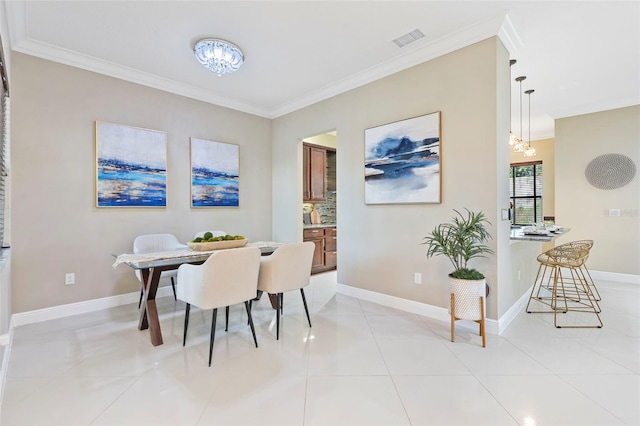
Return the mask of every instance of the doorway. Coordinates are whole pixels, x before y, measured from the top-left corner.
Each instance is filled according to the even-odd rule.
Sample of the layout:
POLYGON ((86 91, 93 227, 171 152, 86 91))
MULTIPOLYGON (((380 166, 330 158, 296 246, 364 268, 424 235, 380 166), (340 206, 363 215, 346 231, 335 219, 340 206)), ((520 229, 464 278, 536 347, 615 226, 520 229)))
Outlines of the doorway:
POLYGON ((313 242, 316 246, 312 268, 312 274, 337 269, 337 175, 336 171, 337 149, 337 133, 333 131, 303 139, 303 195, 302 213, 303 227, 303 240, 313 242))

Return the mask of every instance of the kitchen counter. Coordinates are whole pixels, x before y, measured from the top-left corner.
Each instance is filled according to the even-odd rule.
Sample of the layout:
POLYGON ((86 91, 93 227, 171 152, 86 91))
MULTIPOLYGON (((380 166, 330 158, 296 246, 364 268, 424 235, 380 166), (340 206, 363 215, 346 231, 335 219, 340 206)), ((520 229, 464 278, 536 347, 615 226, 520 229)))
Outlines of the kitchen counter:
POLYGON ((551 242, 570 231, 570 229, 562 226, 558 226, 548 229, 536 229, 532 227, 511 228, 510 241, 513 241, 551 242))
POLYGON ((303 225, 303 229, 315 229, 319 228, 336 227, 336 224, 334 223, 326 223, 324 224, 319 224, 303 225))

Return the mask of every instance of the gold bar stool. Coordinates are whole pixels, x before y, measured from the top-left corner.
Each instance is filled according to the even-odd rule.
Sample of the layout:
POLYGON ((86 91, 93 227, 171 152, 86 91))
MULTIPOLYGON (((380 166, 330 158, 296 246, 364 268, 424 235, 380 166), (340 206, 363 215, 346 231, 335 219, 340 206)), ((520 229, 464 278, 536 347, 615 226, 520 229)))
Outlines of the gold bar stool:
MULTIPOLYGON (((594 244, 593 240, 578 240, 561 245, 555 248, 561 248, 565 247, 583 249, 588 251, 589 253, 594 244)), ((594 296, 595 301, 601 301, 601 297, 596 286, 594 281, 591 276, 586 265, 586 258, 584 263, 581 267, 582 271, 589 283, 589 287, 592 292, 594 296)), ((600 312, 600 309, 597 310, 600 312)))
POLYGON ((600 309, 595 298, 585 273, 584 264, 590 251, 580 245, 572 246, 568 244, 547 251, 539 255, 537 259, 540 264, 526 309, 526 313, 554 313, 554 327, 559 328, 601 328, 603 324, 599 316, 600 309), (558 312, 563 313, 576 312, 593 314, 598 322, 593 325, 559 325, 557 316, 558 312), (531 310, 532 301, 540 303, 551 308, 544 310, 531 310))

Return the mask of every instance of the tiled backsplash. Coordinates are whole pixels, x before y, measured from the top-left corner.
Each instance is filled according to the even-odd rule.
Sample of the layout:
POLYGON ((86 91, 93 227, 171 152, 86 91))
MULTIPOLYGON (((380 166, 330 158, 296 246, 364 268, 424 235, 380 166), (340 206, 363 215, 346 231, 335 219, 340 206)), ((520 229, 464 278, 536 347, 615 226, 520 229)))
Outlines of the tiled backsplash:
POLYGON ((322 224, 329 223, 331 224, 336 223, 336 191, 327 191, 326 196, 326 202, 322 203, 317 203, 313 204, 309 203, 303 203, 303 213, 310 213, 314 208, 319 212, 322 224))

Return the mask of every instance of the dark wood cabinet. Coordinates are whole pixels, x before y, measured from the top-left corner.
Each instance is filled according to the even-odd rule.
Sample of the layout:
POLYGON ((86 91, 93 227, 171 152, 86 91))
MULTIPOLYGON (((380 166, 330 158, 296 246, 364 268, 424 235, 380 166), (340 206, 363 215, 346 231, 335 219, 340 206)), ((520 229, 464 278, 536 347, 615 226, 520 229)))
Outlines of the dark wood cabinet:
POLYGON ((335 227, 327 227, 323 228, 318 228, 304 229, 303 233, 304 237, 304 241, 311 241, 316 245, 312 265, 312 274, 329 270, 336 269, 337 265, 337 233, 335 227))
POLYGON ((337 267, 337 232, 336 228, 325 228, 324 243, 324 267, 328 269, 333 269, 337 267))
POLYGON ((327 150, 318 146, 307 144, 303 144, 303 202, 319 202, 326 201, 326 178, 327 150))

